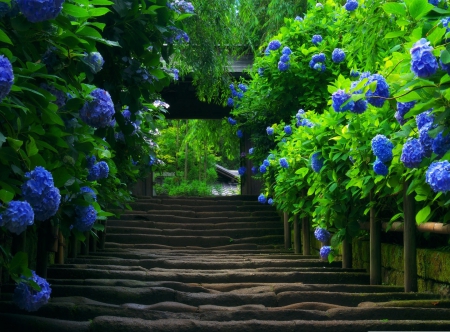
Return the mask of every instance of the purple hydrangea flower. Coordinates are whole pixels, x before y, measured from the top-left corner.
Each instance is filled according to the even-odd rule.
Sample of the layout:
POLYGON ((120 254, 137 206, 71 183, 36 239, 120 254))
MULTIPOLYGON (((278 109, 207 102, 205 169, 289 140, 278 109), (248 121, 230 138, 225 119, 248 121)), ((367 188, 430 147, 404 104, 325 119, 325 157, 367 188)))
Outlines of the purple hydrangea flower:
POLYGON ((347 0, 346 5, 345 3, 344 8, 348 11, 353 11, 357 9, 358 7, 358 2, 355 0, 347 0))
POLYGON ((326 60, 326 57, 324 53, 320 53, 318 54, 314 54, 311 59, 314 63, 323 62, 327 61, 326 60))
POLYGON ((389 170, 387 166, 381 161, 377 158, 374 163, 373 165, 373 169, 376 174, 380 175, 385 176, 388 174, 389 170))
MULTIPOLYGON (((283 54, 280 58, 280 62, 284 63, 288 63, 290 60, 290 59, 289 55, 285 54, 283 54)), ((280 67, 280 64, 279 65, 280 67)))
POLYGON ((332 105, 333 109, 337 112, 343 112, 349 110, 350 110, 354 107, 354 103, 355 104, 353 100, 351 100, 351 95, 346 93, 344 90, 338 89, 340 90, 338 90, 332 94, 332 105), (347 104, 343 106, 343 104, 348 101, 348 103, 347 104))
POLYGON ((323 243, 325 243, 329 241, 331 237, 331 234, 326 229, 318 227, 318 228, 315 229, 314 234, 315 238, 319 241, 323 243))
POLYGON ((354 105, 350 110, 350 112, 357 114, 361 114, 365 112, 367 109, 367 101, 364 99, 360 99, 355 102, 354 101, 354 105))
POLYGON ((93 206, 89 205, 90 206, 76 206, 75 209, 75 222, 73 226, 75 228, 81 232, 85 232, 90 230, 95 222, 97 218, 97 213, 93 206))
POLYGON ((311 128, 314 127, 314 123, 312 122, 308 119, 302 119, 297 121, 297 126, 300 127, 300 126, 307 127, 311 128))
POLYGON ((108 92, 102 89, 97 88, 89 94, 94 98, 91 100, 86 102, 80 111, 80 116, 83 121, 87 124, 93 127, 98 128, 108 127, 110 123, 115 112, 114 105, 110 96, 108 92))
POLYGON ((371 144, 372 150, 374 154, 381 162, 386 163, 391 161, 393 157, 392 150, 393 149, 393 145, 389 139, 386 136, 378 134, 372 139, 371 144))
POLYGON ((245 175, 246 169, 246 167, 245 166, 241 166, 238 170, 238 174, 241 176, 245 175))
POLYGON ((326 66, 324 64, 320 63, 316 63, 314 66, 314 69, 318 71, 321 71, 322 72, 326 70, 326 66))
POLYGON ((99 52, 92 52, 88 54, 85 54, 84 61, 89 67, 93 74, 98 73, 102 69, 104 62, 104 60, 102 56, 99 52))
POLYGON ((428 0, 428 4, 429 3, 435 6, 439 6, 438 5, 440 1, 441 0, 428 0))
POLYGON ((286 125, 284 128, 284 133, 285 131, 286 135, 291 135, 292 133, 292 129, 290 125, 286 125))
POLYGON ((450 163, 446 160, 438 162, 434 162, 431 164, 426 172, 426 183, 428 183, 434 192, 441 192, 445 193, 450 190, 450 163))
POLYGON ((179 79, 179 70, 175 68, 173 68, 172 71, 174 78, 175 81, 178 81, 179 79))
POLYGON ((366 85, 376 81, 377 83, 375 91, 373 92, 369 89, 366 93, 366 97, 368 102, 372 105, 376 107, 381 107, 383 106, 385 101, 389 96, 389 86, 383 76, 378 74, 374 74, 370 76, 369 75, 368 81, 366 85))
POLYGON ((281 45, 280 41, 276 40, 274 40, 270 42, 268 46, 269 50, 274 51, 280 48, 281 46, 281 45))
POLYGON ((360 75, 359 71, 353 70, 353 68, 350 72, 350 76, 353 77, 359 77, 360 75))
POLYGON ((290 167, 289 166, 288 162, 287 162, 286 158, 280 158, 279 162, 281 167, 286 168, 290 167))
POLYGON ((34 281, 40 288, 40 292, 35 290, 25 282, 20 282, 16 287, 14 291, 13 297, 13 301, 20 309, 25 310, 30 312, 36 311, 41 307, 47 303, 50 298, 51 292, 52 291, 49 284, 45 279, 38 276, 35 271, 31 271, 33 276, 29 278, 22 276, 21 279, 34 281))
POLYGON ((443 132, 441 130, 434 139, 432 143, 432 151, 436 154, 441 158, 446 152, 450 150, 450 134, 443 136, 443 132))
POLYGON ((20 10, 27 20, 33 23, 40 22, 56 18, 62 10, 62 5, 65 0, 16 0, 20 10))
POLYGON ((266 130, 267 134, 269 135, 273 135, 274 131, 275 130, 271 127, 267 127, 266 130))
POLYGON ((93 154, 92 156, 86 156, 87 167, 88 169, 92 167, 96 162, 96 158, 93 154))
POLYGON ((318 45, 321 41, 322 42, 323 39, 321 35, 313 35, 312 40, 311 40, 314 45, 318 45))
POLYGON ((400 160, 407 168, 418 168, 424 157, 425 155, 424 150, 419 140, 415 138, 411 138, 403 145, 402 152, 400 160))
POLYGON ((441 22, 444 28, 446 28, 446 32, 449 32, 450 30, 449 24, 450 22, 450 17, 446 17, 446 18, 441 19, 441 22))
POLYGON ((94 165, 89 169, 87 179, 89 181, 94 181, 100 178, 100 168, 98 163, 94 165))
POLYGON ((6 97, 9 93, 13 84, 14 80, 13 68, 8 58, 3 55, 0 55, 0 101, 6 97))
POLYGON ((264 173, 262 174, 266 173, 267 169, 265 165, 261 165, 259 169, 260 173, 264 173))
POLYGON ((271 166, 270 165, 270 164, 269 160, 265 159, 264 161, 263 159, 263 165, 267 167, 271 166))
POLYGON ((267 199, 264 194, 260 194, 258 197, 258 202, 263 203, 261 204, 265 204, 267 201, 267 199))
POLYGON ((321 258, 323 259, 327 259, 332 250, 333 249, 329 246, 323 246, 322 248, 321 246, 320 252, 320 254, 319 252, 321 258))
POLYGON ((413 73, 422 78, 426 78, 432 75, 436 72, 438 68, 438 64, 436 58, 432 53, 433 47, 429 46, 430 42, 428 42, 426 38, 422 38, 414 44, 410 51, 411 55, 411 69, 413 73))
POLYGON ((324 163, 323 159, 321 156, 320 152, 315 152, 311 157, 311 166, 314 172, 319 173, 324 163))
POLYGON ((10 201, 7 207, 2 216, 2 222, 3 226, 11 232, 18 235, 25 231, 27 227, 32 225, 34 222, 34 212, 29 202, 25 201, 10 201))
POLYGON ((335 48, 332 53, 332 61, 336 63, 339 63, 345 60, 345 53, 342 49, 336 48, 335 48))
POLYGON ((397 102, 397 110, 394 116, 399 123, 399 124, 404 125, 407 121, 407 119, 404 119, 404 117, 409 110, 410 110, 414 107, 416 102, 414 101, 409 102, 401 103, 403 102, 397 102))
POLYGON ((428 125, 432 125, 434 120, 434 115, 432 114, 431 113, 433 109, 429 109, 429 110, 423 112, 417 115, 415 119, 416 121, 417 127, 420 131, 424 126, 428 125))
MULTIPOLYGON (((88 194, 95 202, 97 199, 97 197, 95 193, 91 188, 87 186, 84 186, 80 188, 80 193, 84 194, 88 194)), ((132 162, 134 162, 133 160, 132 162)), ((137 162, 136 163, 137 165, 137 162)))
POLYGON ((243 138, 243 134, 242 130, 238 129, 236 133, 238 137, 239 138, 243 138))
POLYGON ((234 119, 230 117, 228 119, 229 124, 234 125, 238 124, 236 123, 238 122, 234 119))
POLYGON ((279 71, 286 71, 290 68, 290 64, 289 63, 285 63, 281 61, 278 62, 278 67, 279 71))

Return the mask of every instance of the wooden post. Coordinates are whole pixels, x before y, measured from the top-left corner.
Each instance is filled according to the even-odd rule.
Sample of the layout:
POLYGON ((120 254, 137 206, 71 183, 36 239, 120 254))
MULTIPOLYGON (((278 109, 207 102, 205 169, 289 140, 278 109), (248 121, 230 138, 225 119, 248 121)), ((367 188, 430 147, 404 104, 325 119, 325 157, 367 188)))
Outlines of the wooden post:
MULTIPOLYGON (((90 252, 91 252, 95 253, 96 251, 97 241, 97 237, 92 235, 91 234, 89 244, 89 248, 90 252)), ((97 231, 95 230, 91 230, 96 234, 97 234, 97 231)))
POLYGON ((310 225, 309 218, 305 216, 305 217, 302 218, 302 247, 303 255, 311 255, 310 234, 310 225))
POLYGON ((78 241, 74 234, 73 233, 70 237, 70 245, 69 258, 73 259, 77 258, 78 245, 78 241))
POLYGON ((289 214, 288 212, 284 212, 284 237, 285 249, 287 250, 291 248, 291 237, 289 219, 289 214))
MULTIPOLYGON (((371 207, 370 210, 370 285, 381 285, 381 224, 379 220, 376 219, 374 207, 371 207)), ((374 195, 372 191, 370 194, 370 202, 372 203, 374 199, 374 195)))
POLYGON ((414 197, 411 195, 407 195, 407 191, 410 183, 410 181, 404 182, 403 195, 404 228, 403 238, 404 236, 404 292, 417 292, 418 288, 417 281, 417 271, 416 248, 416 225, 415 220, 414 197))
POLYGON ((295 254, 300 254, 300 245, 301 247, 300 238, 300 227, 298 217, 298 215, 295 215, 294 218, 294 246, 295 254))
POLYGON ((345 237, 342 243, 342 268, 352 268, 352 246, 351 241, 350 241, 346 238, 345 237))
POLYGON ((55 263, 58 264, 64 264, 64 260, 65 256, 64 249, 65 247, 64 238, 61 231, 60 233, 59 231, 58 245, 58 249, 57 258, 55 263))
POLYGON ((46 223, 39 224, 38 231, 37 249, 36 264, 36 274, 43 278, 47 278, 48 258, 48 243, 49 239, 47 227, 46 223))
POLYGON ((101 233, 100 231, 99 240, 99 249, 105 249, 106 236, 106 232, 107 222, 106 220, 102 222, 104 226, 104 229, 101 233))
POLYGON ((85 239, 84 243, 81 244, 80 253, 83 255, 89 255, 89 249, 90 235, 90 231, 86 231, 88 232, 84 232, 85 238, 85 239))
POLYGON ((53 252, 58 252, 59 238, 59 227, 57 226, 53 226, 49 229, 51 229, 49 240, 49 244, 48 251, 53 252))
POLYGON ((11 252, 13 255, 20 251, 22 252, 26 252, 26 230, 19 234, 20 235, 13 234, 12 239, 12 243, 11 252))

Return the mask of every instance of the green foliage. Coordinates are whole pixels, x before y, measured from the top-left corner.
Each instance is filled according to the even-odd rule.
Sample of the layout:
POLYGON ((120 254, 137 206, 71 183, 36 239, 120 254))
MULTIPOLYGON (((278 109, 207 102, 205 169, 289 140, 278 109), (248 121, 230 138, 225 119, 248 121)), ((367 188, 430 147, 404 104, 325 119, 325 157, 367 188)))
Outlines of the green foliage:
POLYGON ((204 181, 194 180, 182 180, 178 177, 166 177, 162 185, 156 185, 156 191, 158 195, 181 196, 212 196, 212 192, 213 186, 209 184, 204 181))

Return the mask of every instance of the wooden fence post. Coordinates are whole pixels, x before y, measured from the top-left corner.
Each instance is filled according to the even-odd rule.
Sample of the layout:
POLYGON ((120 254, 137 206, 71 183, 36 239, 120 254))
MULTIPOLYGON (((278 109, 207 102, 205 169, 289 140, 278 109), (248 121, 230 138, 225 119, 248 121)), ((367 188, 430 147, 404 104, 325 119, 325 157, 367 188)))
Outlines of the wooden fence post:
POLYGON ((294 246, 295 254, 299 254, 300 252, 300 245, 301 247, 300 240, 300 227, 298 217, 298 215, 295 215, 294 218, 294 246))
POLYGON ((64 264, 65 254, 65 244, 64 237, 62 234, 62 232, 59 232, 58 245, 58 249, 57 258, 55 261, 56 264, 64 264))
POLYGON ((11 252, 13 255, 20 251, 22 252, 26 252, 26 233, 27 231, 26 230, 19 234, 20 235, 13 234, 11 252))
POLYGON ((36 263, 36 274, 43 278, 47 278, 48 258, 49 234, 49 227, 43 222, 38 228, 37 250, 36 263))
MULTIPOLYGON (((374 207, 372 206, 370 209, 370 285, 381 285, 381 225, 379 220, 377 220, 374 207)), ((374 199, 374 195, 372 191, 370 194, 370 202, 372 203, 374 199)))
POLYGON ((352 268, 352 246, 351 241, 350 241, 346 238, 345 237, 342 243, 342 268, 352 268))
POLYGON ((289 219, 289 214, 288 212, 284 212, 284 239, 285 249, 288 250, 291 248, 291 237, 289 219))
POLYGON ((302 218, 302 245, 303 255, 311 255, 311 252, 310 247, 311 249, 310 240, 310 225, 309 218, 306 216, 302 218))
POLYGON ((417 270, 416 247, 416 225, 415 221, 414 198, 412 195, 408 195, 407 192, 410 182, 411 181, 404 182, 403 195, 404 228, 403 238, 404 236, 404 292, 417 292, 418 288, 417 281, 417 270))
POLYGON ((78 245, 78 241, 75 235, 73 234, 71 234, 70 237, 70 245, 69 258, 73 259, 77 258, 78 245))
POLYGON ((84 232, 85 238, 85 239, 84 243, 81 244, 80 253, 83 255, 89 255, 89 251, 90 235, 90 231, 86 231, 88 232, 84 232))
POLYGON ((99 239, 99 249, 105 249, 106 236, 106 232, 107 222, 106 220, 101 223, 104 225, 104 230, 100 232, 99 239))

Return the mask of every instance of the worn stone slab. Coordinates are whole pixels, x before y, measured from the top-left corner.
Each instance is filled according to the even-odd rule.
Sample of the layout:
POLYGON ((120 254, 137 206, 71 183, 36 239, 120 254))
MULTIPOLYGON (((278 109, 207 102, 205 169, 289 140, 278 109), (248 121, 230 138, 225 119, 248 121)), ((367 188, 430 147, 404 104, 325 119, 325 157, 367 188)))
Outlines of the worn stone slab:
POLYGON ((87 332, 91 331, 89 322, 80 322, 40 317, 21 315, 0 313, 0 319, 2 331, 13 332, 22 332, 26 331, 41 332, 57 332, 66 331, 87 332))

